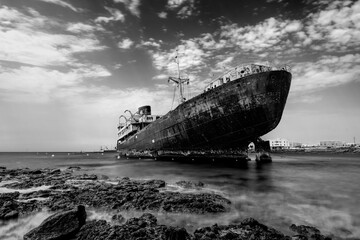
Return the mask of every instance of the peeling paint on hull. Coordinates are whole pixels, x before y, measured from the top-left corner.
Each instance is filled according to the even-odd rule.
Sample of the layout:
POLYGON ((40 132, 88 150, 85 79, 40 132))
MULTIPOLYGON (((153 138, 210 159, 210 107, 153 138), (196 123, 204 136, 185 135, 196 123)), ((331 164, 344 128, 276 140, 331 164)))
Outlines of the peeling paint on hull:
POLYGON ((149 125, 122 143, 117 144, 117 150, 183 150, 244 148, 252 141, 274 129, 280 121, 285 105, 289 91, 291 82, 291 73, 283 70, 277 70, 250 75, 224 84, 201 94, 181 104, 175 109, 149 125))

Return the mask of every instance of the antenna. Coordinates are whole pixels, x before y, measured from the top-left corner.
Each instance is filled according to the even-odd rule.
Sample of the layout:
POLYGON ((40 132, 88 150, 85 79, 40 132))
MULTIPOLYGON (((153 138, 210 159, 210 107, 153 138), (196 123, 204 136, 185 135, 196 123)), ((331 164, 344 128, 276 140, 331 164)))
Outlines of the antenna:
POLYGON ((186 100, 183 95, 183 84, 185 83, 189 84, 189 78, 181 78, 180 69, 179 65, 178 50, 176 50, 176 54, 175 59, 174 59, 177 64, 178 72, 178 77, 170 77, 168 78, 168 82, 172 81, 176 83, 179 87, 180 93, 179 99, 180 97, 180 103, 182 103, 186 100))

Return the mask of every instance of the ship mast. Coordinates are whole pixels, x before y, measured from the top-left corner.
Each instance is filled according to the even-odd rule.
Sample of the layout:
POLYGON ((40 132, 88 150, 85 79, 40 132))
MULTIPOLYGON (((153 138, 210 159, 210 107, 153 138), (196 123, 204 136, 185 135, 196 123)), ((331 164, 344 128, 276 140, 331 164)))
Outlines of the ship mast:
POLYGON ((177 53, 175 57, 175 62, 177 63, 178 73, 178 77, 170 77, 168 78, 168 82, 172 81, 176 83, 179 87, 180 97, 179 95, 180 101, 180 103, 182 103, 186 100, 183 95, 183 84, 185 83, 189 84, 189 78, 181 78, 179 63, 178 52, 178 50, 176 50, 177 53))

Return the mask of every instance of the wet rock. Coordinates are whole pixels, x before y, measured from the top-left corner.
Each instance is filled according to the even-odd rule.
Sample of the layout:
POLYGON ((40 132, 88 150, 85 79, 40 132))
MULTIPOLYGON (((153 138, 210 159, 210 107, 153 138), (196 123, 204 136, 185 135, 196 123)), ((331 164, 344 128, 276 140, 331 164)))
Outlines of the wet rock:
POLYGON ((70 166, 66 169, 73 170, 79 170, 82 168, 78 166, 70 166))
POLYGON ((61 173, 61 170, 59 169, 52 169, 51 171, 50 169, 50 174, 57 174, 61 173))
POLYGON ((80 205, 76 209, 68 211, 57 213, 44 220, 39 226, 31 231, 24 235, 24 240, 43 240, 68 239, 74 236, 80 229, 85 223, 86 219, 86 214, 85 207, 80 205))
POLYGON ((200 214, 224 212, 228 210, 230 201, 216 194, 202 194, 171 192, 161 189, 167 184, 162 180, 132 180, 128 178, 119 179, 117 184, 112 184, 108 182, 97 181, 97 175, 74 175, 68 171, 60 171, 57 169, 40 169, 36 170, 24 169, 17 170, 8 170, 3 174, 10 177, 9 172, 14 174, 11 180, 15 180, 18 182, 8 183, 5 187, 20 189, 24 189, 42 186, 52 186, 48 189, 26 193, 13 197, 19 199, 18 208, 10 209, 2 209, 3 218, 8 213, 14 210, 18 211, 20 215, 41 209, 47 207, 51 211, 62 211, 71 209, 79 205, 86 205, 95 208, 99 208, 109 210, 126 210, 180 212, 200 214))
POLYGON ((7 220, 17 218, 19 214, 18 209, 18 205, 16 201, 16 200, 19 196, 20 195, 19 192, 16 192, 12 193, 4 193, 0 194, 0 220, 7 220))
POLYGON ((163 206, 163 210, 170 212, 176 212, 195 213, 199 214, 210 213, 226 212, 228 209, 228 205, 232 204, 229 200, 224 198, 219 195, 206 193, 198 194, 171 193, 166 193, 168 194, 164 194, 163 206))
POLYGON ((91 221, 85 224, 80 230, 76 237, 77 240, 88 240, 93 239, 97 240, 104 239, 108 240, 123 239, 131 240, 150 239, 185 240, 190 240, 191 237, 184 228, 172 227, 157 224, 157 219, 151 214, 147 213, 138 218, 132 218, 128 220, 125 224, 112 226, 103 220, 91 221))
POLYGON ((51 190, 39 190, 41 191, 36 191, 27 193, 23 193, 21 196, 21 199, 25 199, 38 198, 46 198, 50 196, 51 194, 51 190))
POLYGON ((196 182, 190 181, 186 181, 182 180, 184 181, 179 181, 175 183, 175 184, 184 188, 200 188, 204 187, 204 183, 200 182, 201 181, 196 182))
POLYGON ((32 170, 28 173, 31 174, 42 174, 43 173, 41 169, 35 169, 37 170, 32 170))
POLYGON ((219 226, 215 224, 211 227, 206 227, 195 230, 194 235, 196 240, 202 240, 217 239, 221 240, 234 239, 244 239, 282 240, 287 240, 288 238, 280 232, 272 228, 266 226, 251 218, 243 220, 240 224, 236 225, 227 225, 219 226))
POLYGON ((0 204, 4 201, 9 200, 13 200, 18 198, 20 194, 18 191, 14 191, 16 192, 4 193, 0 193, 0 204))
POLYGON ((147 186, 154 188, 160 188, 165 187, 166 184, 165 181, 161 180, 149 180, 143 183, 142 184, 142 185, 147 186))
POLYGON ((114 233, 111 232, 112 228, 112 226, 104 220, 93 220, 88 222, 83 226, 81 228, 77 234, 75 239, 78 240, 99 240, 110 239, 112 238, 108 238, 114 233))
POLYGON ((323 235, 322 236, 320 230, 314 227, 302 225, 297 226, 294 224, 292 224, 289 228, 289 229, 297 234, 292 237, 292 239, 307 240, 331 240, 331 238, 323 235))
POLYGON ((148 210, 157 211, 175 212, 198 213, 214 213, 227 211, 230 201, 216 194, 188 194, 173 192, 161 192, 158 190, 166 184, 163 180, 140 181, 135 181, 128 179, 122 179, 116 185, 104 182, 92 181, 82 182, 82 186, 64 191, 59 194, 53 194, 45 205, 54 211, 80 204, 87 205, 96 208, 104 208, 109 210, 113 209, 124 210, 137 210, 144 211, 148 210))
POLYGON ((101 175, 101 179, 104 180, 108 180, 109 178, 109 177, 105 175, 101 175))
POLYGON ((112 221, 117 224, 122 224, 127 220, 120 214, 116 214, 112 216, 112 221))
POLYGON ((18 217, 19 213, 17 210, 13 210, 9 212, 4 215, 3 219, 6 220, 16 218, 18 217))
POLYGON ((76 179, 81 180, 96 180, 98 179, 97 175, 93 174, 90 175, 86 174, 82 174, 84 175, 80 175, 76 177, 76 179))
POLYGON ((21 216, 22 215, 23 215, 31 213, 40 211, 43 208, 41 202, 40 202, 36 200, 32 200, 24 202, 19 201, 18 204, 18 210, 21 216))

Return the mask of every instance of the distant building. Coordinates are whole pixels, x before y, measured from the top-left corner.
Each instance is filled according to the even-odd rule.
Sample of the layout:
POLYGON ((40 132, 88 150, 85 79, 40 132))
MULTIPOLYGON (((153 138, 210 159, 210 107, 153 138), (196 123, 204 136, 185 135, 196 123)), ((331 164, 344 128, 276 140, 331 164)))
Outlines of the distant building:
POLYGON ((272 150, 284 149, 288 149, 290 148, 290 144, 288 140, 284 139, 278 138, 277 139, 269 140, 270 144, 271 151, 272 150))
POLYGON ((291 148, 301 148, 303 144, 298 142, 291 142, 289 143, 290 147, 291 148))
POLYGON ((331 147, 329 148, 344 147, 346 144, 344 142, 340 141, 321 141, 320 143, 320 147, 331 147))

